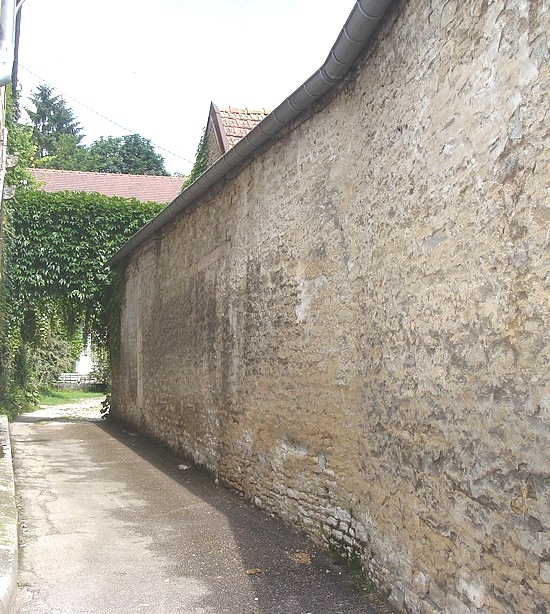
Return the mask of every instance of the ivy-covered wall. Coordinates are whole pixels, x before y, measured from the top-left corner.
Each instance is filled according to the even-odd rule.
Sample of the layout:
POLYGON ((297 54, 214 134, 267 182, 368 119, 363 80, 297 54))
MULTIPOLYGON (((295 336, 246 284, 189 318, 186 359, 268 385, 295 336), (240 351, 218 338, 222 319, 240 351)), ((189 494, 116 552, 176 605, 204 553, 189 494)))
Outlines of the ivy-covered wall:
POLYGON ((46 193, 38 189, 19 188, 14 199, 5 204, 4 235, 4 273, 0 286, 0 410, 9 414, 19 411, 33 400, 38 387, 54 383, 59 372, 70 370, 82 346, 81 324, 93 335, 96 347, 107 348, 110 322, 118 319, 118 310, 115 305, 118 276, 106 267, 108 256, 164 207, 159 204, 79 192, 46 193))

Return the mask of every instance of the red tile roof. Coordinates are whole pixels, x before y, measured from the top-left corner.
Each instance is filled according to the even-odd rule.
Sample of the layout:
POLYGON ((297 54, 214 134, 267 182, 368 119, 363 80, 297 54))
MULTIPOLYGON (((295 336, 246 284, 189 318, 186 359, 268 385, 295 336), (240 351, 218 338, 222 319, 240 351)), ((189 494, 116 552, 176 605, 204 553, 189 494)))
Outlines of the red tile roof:
POLYGON ((261 109, 257 110, 245 108, 246 109, 240 109, 232 107, 226 108, 217 107, 212 105, 217 112, 227 138, 228 149, 234 146, 239 140, 245 136, 260 122, 271 112, 266 109, 261 109))
POLYGON ((128 198, 133 197, 143 202, 149 201, 163 203, 171 203, 180 192, 185 178, 164 176, 118 174, 31 168, 33 169, 28 169, 37 181, 40 188, 46 192, 73 191, 96 192, 108 196, 116 196, 128 198))

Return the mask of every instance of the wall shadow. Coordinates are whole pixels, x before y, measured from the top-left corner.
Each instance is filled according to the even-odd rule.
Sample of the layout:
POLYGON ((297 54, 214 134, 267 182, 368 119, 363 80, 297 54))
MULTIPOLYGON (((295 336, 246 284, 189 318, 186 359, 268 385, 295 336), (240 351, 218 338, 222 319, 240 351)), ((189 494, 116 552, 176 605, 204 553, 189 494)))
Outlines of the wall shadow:
MULTIPOLYGON (((243 573, 250 572, 247 579, 257 599, 258 609, 254 611, 270 614, 375 614, 394 612, 382 598, 359 587, 349 573, 318 548, 308 539, 290 529, 280 521, 255 508, 236 494, 224 487, 217 485, 212 477, 196 468, 188 461, 182 461, 166 449, 122 424, 109 420, 95 423, 97 427, 127 447, 133 452, 172 480, 175 489, 184 489, 224 516, 231 531, 231 541, 237 545, 244 569, 243 573), (188 468, 184 470, 177 468, 184 463, 188 468)), ((206 604, 208 612, 218 612, 216 601, 206 604)), ((204 519, 205 524, 213 521, 209 514, 204 519)), ((219 599, 219 594, 212 597, 219 599)))

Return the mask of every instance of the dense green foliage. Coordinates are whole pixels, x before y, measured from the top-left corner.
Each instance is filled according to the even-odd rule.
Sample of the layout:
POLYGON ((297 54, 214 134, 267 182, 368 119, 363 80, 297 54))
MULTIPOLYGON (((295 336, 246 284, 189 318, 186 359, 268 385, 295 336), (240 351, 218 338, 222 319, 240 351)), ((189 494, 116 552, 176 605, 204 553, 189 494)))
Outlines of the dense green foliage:
POLYGON ((5 248, 2 305, 0 363, 0 407, 7 413, 20 411, 28 402, 33 400, 40 386, 53 381, 59 372, 65 371, 81 350, 83 335, 91 334, 97 347, 104 351, 109 342, 109 330, 115 329, 121 282, 118 276, 107 268, 106 261, 126 240, 162 209, 162 204, 77 192, 46 193, 39 190, 21 189, 11 203, 7 227, 10 231, 5 238, 5 248))
POLYGON ((41 84, 29 98, 36 110, 25 108, 32 122, 31 133, 31 141, 35 147, 36 157, 28 161, 30 166, 54 169, 130 174, 169 175, 164 166, 164 158, 156 153, 151 142, 138 134, 116 137, 101 138, 88 146, 81 143, 84 136, 73 112, 61 96, 53 94, 53 88, 41 84))
POLYGON ((206 129, 204 129, 197 147, 194 165, 189 175, 183 185, 183 189, 187 188, 192 183, 207 170, 208 164, 208 160, 206 142, 206 129))
POLYGON ((8 130, 8 152, 19 154, 18 166, 6 174, 6 185, 17 187, 15 199, 5 202, 0 220, 0 412, 13 415, 35 403, 40 390, 48 387, 62 372, 71 371, 89 333, 93 337, 99 377, 108 378, 110 338, 117 339, 119 309, 124 279, 106 268, 106 261, 126 240, 164 207, 156 203, 142 203, 134 199, 111 198, 95 194, 67 192, 51 194, 34 189, 32 176, 27 169, 32 166, 76 170, 166 175, 162 158, 156 154, 150 142, 137 135, 119 138, 101 139, 89 147, 81 144, 81 127, 61 96, 54 96, 51 88, 41 85, 31 99, 37 110, 27 110, 34 126, 19 124, 18 100, 8 92, 6 123, 8 130))
POLYGON ((65 100, 60 96, 53 95, 53 89, 47 85, 39 85, 36 91, 29 97, 36 110, 25 108, 33 125, 32 139, 36 147, 36 154, 38 158, 55 155, 57 151, 60 137, 65 136, 71 136, 76 146, 82 138, 82 130, 71 109, 67 107, 65 100))
MULTIPOLYGON (((15 310, 10 303, 10 281, 6 274, 3 254, 6 237, 11 238, 9 201, 4 201, 0 217, 0 236, 2 248, 0 250, 0 408, 2 412, 12 415, 24 407, 32 396, 27 384, 31 378, 31 369, 29 365, 29 348, 20 341, 20 334, 16 331, 15 310)), ((33 176, 26 170, 34 154, 34 147, 31 142, 31 129, 18 123, 18 110, 17 95, 13 94, 11 86, 6 88, 6 127, 8 131, 8 154, 19 154, 19 162, 15 168, 7 172, 5 179, 5 186, 33 185, 33 176)), ((43 362, 43 357, 39 357, 38 361, 43 362)))
POLYGON ((79 192, 45 193, 39 190, 27 190, 17 193, 12 209, 12 236, 6 247, 6 265, 11 287, 11 300, 19 306, 18 311, 23 313, 50 311, 48 305, 53 305, 61 314, 64 324, 70 329, 83 321, 99 340, 105 332, 102 310, 111 275, 106 265, 107 259, 131 236, 164 207, 156 203, 142 203, 134 199, 126 199, 79 192))
POLYGON ((168 175, 164 167, 163 157, 156 153, 150 141, 136 134, 126 136, 102 138, 92 143, 88 149, 88 155, 87 168, 81 170, 101 172, 131 174, 168 175))
POLYGON ((89 153, 87 147, 79 143, 78 137, 71 135, 60 135, 57 140, 55 153, 44 157, 33 160, 31 165, 35 167, 62 170, 79 170, 81 171, 88 170, 89 153))
POLYGON ((6 113, 5 122, 8 134, 7 150, 8 154, 17 154, 19 158, 18 164, 15 168, 8 171, 5 178, 5 185, 10 186, 16 186, 25 185, 32 186, 34 182, 33 176, 28 170, 35 157, 36 148, 32 142, 32 128, 18 123, 19 116, 18 113, 18 95, 13 95, 11 85, 6 88, 6 113))
POLYGON ((135 134, 122 137, 109 137, 100 139, 87 146, 78 144, 72 135, 64 135, 59 138, 55 155, 42 158, 34 162, 36 166, 43 168, 97 172, 148 175, 167 176, 168 173, 164 167, 164 159, 154 149, 150 142, 139 135, 135 134))

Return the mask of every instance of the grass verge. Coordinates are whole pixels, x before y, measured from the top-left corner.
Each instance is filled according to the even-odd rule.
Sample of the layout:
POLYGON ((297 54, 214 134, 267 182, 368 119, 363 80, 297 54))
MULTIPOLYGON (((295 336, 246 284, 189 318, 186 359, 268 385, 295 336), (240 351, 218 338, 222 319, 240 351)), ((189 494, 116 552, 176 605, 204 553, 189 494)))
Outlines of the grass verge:
POLYGON ((105 397, 105 394, 96 392, 88 392, 80 390, 66 389, 53 389, 44 392, 38 397, 37 405, 46 405, 50 406, 70 404, 89 399, 97 399, 99 404, 105 397))

